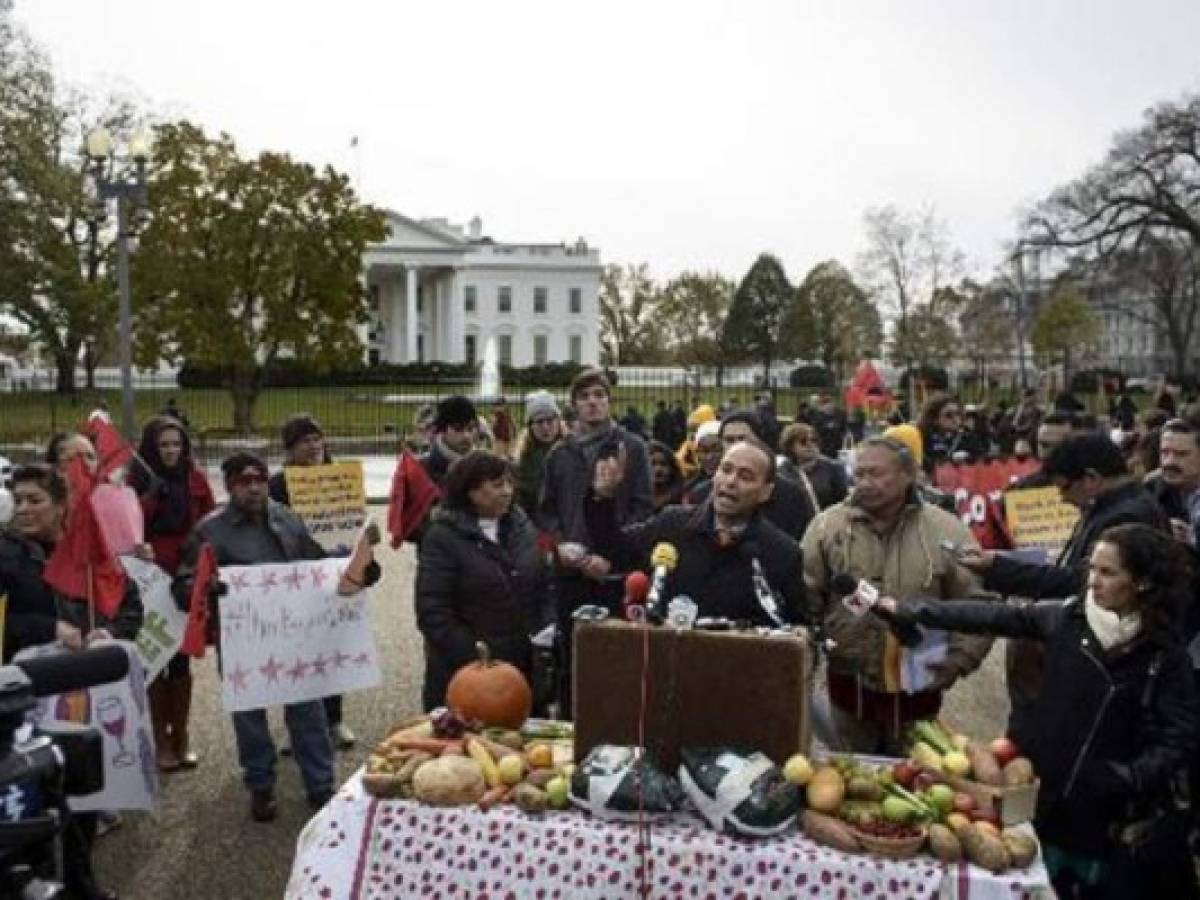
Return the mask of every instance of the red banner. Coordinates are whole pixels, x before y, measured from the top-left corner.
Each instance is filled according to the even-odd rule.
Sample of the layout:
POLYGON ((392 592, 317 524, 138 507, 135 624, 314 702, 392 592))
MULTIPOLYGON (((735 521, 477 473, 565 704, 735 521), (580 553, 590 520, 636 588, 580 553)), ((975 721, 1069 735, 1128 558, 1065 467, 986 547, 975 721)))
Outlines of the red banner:
POLYGON ((939 465, 934 471, 934 484, 937 488, 954 496, 958 514, 969 528, 980 546, 986 549, 1011 549, 1012 541, 1006 530, 1002 494, 1014 481, 1039 469, 1040 463, 1032 458, 1022 461, 1012 458, 963 465, 950 463, 939 465))

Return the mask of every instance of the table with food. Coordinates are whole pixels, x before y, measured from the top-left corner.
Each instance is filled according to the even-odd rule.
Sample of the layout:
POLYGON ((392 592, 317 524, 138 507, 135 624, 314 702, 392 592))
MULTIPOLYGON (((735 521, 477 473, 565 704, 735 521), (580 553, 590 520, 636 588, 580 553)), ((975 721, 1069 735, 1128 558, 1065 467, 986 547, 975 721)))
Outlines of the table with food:
POLYGON ((650 722, 642 743, 579 743, 577 723, 527 719, 529 708, 508 672, 447 692, 448 708, 398 724, 301 834, 286 896, 292 898, 475 897, 556 898, 679 897, 713 898, 794 897, 1030 898, 1053 896, 1031 824, 1039 784, 1030 763, 1008 739, 981 740, 958 734, 937 719, 912 726, 908 759, 890 759, 812 752, 804 739, 787 755, 774 757, 715 728, 719 739, 658 753, 650 722))

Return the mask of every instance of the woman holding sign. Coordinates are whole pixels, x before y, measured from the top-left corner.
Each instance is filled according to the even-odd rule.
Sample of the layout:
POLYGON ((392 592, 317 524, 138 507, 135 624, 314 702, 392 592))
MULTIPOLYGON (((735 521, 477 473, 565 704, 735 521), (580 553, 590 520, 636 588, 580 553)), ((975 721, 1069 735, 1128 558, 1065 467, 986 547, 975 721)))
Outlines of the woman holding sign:
MULTIPOLYGON (((215 508, 214 496, 204 473, 194 461, 189 437, 179 420, 168 416, 156 416, 145 425, 139 451, 140 456, 131 463, 127 482, 138 494, 144 515, 146 538, 153 551, 154 562, 172 576, 176 575, 183 545, 193 526, 215 508)), ((196 768, 199 759, 189 748, 188 726, 193 688, 189 657, 181 653, 175 655, 164 671, 150 684, 148 691, 159 769, 164 773, 196 768)))

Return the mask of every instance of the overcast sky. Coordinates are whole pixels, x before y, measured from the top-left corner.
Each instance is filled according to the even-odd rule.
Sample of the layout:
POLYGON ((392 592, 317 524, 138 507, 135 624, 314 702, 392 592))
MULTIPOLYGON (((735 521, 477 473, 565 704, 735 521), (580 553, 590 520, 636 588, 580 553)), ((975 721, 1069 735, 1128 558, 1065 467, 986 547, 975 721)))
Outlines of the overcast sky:
POLYGON ((689 267, 740 276, 762 250, 780 255, 794 281, 824 257, 852 264, 861 247, 863 210, 876 204, 935 205, 978 271, 992 269, 1022 207, 1101 158, 1115 130, 1137 124, 1146 105, 1200 88, 1200 2, 1191 0, 877 0, 624 2, 415 2, 272 0, 177 2, 158 0, 16 0, 17 16, 50 53, 57 72, 78 86, 137 90, 155 109, 231 133, 245 153, 270 148, 349 170, 367 200, 414 217, 483 218, 485 231, 500 240, 553 242, 583 236, 610 262, 646 262, 662 278, 689 267))

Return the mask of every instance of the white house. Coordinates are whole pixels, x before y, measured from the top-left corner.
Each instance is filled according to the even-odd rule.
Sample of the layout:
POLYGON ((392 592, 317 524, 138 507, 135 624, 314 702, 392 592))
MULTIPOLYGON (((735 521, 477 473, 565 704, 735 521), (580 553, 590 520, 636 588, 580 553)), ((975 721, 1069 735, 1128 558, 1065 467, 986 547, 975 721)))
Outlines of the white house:
POLYGON ((552 362, 598 363, 600 316, 598 298, 601 270, 599 252, 580 239, 574 245, 501 243, 483 235, 479 218, 472 219, 466 231, 441 219, 413 220, 394 212, 388 212, 389 236, 383 243, 369 246, 364 257, 364 279, 369 291, 370 322, 362 332, 370 363, 428 361, 473 363, 482 357, 488 338, 494 338, 500 363, 519 366, 552 362))

